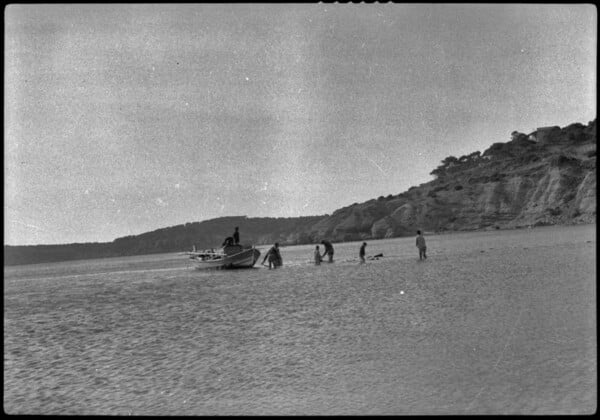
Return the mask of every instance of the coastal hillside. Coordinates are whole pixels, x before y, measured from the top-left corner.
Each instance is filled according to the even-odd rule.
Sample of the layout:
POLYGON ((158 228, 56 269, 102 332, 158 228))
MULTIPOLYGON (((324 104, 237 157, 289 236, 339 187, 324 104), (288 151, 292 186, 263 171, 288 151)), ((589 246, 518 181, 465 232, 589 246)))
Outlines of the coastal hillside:
POLYGON ((320 220, 310 229, 311 235, 341 241, 414 235, 416 228, 431 232, 513 228, 560 224, 596 223, 596 120, 586 125, 576 123, 563 128, 547 127, 528 134, 513 132, 511 140, 505 143, 495 143, 482 153, 478 151, 459 157, 449 156, 430 173, 435 179, 397 195, 390 195, 339 209, 331 215, 320 220))
POLYGON ((513 131, 510 142, 495 143, 482 153, 478 151, 460 157, 448 156, 431 173, 434 179, 400 194, 384 196, 338 209, 332 215, 290 218, 248 218, 244 216, 226 217, 160 229, 139 235, 123 237, 107 243, 23 246, 4 246, 5 265, 9 265, 170 252, 216 247, 239 225, 243 243, 270 244, 277 241, 284 245, 316 243, 325 237, 335 242, 414 235, 416 229, 432 232, 499 229, 561 224, 596 223, 596 120, 586 125, 577 123, 564 127, 546 127, 527 134, 513 131))
POLYGON ((213 248, 219 247, 226 236, 232 235, 235 226, 240 226, 241 242, 245 244, 260 244, 269 243, 272 238, 288 238, 295 243, 310 242, 307 229, 324 216, 314 216, 290 218, 250 218, 243 216, 231 216, 218 218, 200 222, 189 223, 160 229, 146 233, 118 238, 111 242, 101 243, 77 243, 60 245, 4 246, 5 265, 12 265, 84 259, 163 253, 191 250, 194 246, 198 249, 213 248))

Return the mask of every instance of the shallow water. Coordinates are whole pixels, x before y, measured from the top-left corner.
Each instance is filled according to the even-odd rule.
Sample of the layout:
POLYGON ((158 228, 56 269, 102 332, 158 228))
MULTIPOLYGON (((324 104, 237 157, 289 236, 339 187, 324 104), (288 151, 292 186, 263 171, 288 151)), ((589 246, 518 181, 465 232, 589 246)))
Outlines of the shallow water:
POLYGON ((420 263, 413 238, 368 241, 367 255, 383 253, 385 257, 358 265, 359 242, 335 244, 335 264, 311 265, 313 246, 282 247, 284 267, 273 271, 258 265, 250 270, 197 271, 183 255, 167 254, 9 267, 4 268, 4 410, 11 414, 205 415, 256 414, 547 414, 594 413, 597 399, 596 272, 596 225, 427 236, 428 259, 420 263))

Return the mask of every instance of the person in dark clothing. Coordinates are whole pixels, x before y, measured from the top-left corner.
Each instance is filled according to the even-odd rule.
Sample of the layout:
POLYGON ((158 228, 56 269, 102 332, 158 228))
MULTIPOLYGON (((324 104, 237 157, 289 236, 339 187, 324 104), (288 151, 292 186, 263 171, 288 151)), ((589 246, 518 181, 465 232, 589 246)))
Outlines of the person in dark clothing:
POLYGON ((420 230, 417 230, 416 245, 419 251, 419 256, 420 260, 426 259, 427 258, 426 253, 426 244, 425 239, 422 234, 420 230))
POLYGON ((269 266, 268 264, 269 269, 273 268, 277 268, 277 267, 282 265, 282 260, 281 255, 279 249, 279 244, 275 243, 273 247, 271 247, 267 253, 265 255, 262 262, 263 266, 266 259, 267 260, 268 258, 269 266))
POLYGON ((227 236, 221 246, 224 247, 233 245, 234 240, 233 237, 229 236, 228 238, 227 236))
POLYGON ((238 227, 235 227, 235 232, 233 234, 233 239, 235 245, 239 244, 240 240, 239 234, 238 227))
POLYGON ((329 256, 328 261, 330 263, 334 262, 333 261, 334 249, 331 243, 332 242, 330 242, 326 240, 322 240, 320 243, 324 245, 325 251, 322 257, 329 256))
POLYGON ((365 263, 365 249, 367 245, 366 241, 365 243, 364 241, 362 245, 360 248, 359 255, 360 259, 360 263, 365 263))

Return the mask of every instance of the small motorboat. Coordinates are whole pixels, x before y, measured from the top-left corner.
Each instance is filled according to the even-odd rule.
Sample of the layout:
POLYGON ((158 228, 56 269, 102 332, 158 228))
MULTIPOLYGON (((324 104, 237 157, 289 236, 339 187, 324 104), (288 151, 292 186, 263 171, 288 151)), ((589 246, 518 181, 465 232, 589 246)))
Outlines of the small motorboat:
POLYGON ((210 250, 186 252, 196 265, 196 269, 223 269, 246 268, 253 268, 260 255, 260 251, 253 246, 247 245, 241 245, 227 245, 218 250, 210 250))

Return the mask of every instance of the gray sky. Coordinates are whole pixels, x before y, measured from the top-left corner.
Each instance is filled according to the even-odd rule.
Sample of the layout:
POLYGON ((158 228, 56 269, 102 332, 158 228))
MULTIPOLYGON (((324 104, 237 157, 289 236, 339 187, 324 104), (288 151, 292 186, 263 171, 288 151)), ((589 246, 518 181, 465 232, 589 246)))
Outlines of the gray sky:
POLYGON ((432 179, 429 173, 448 155, 458 156, 488 148, 492 143, 508 141, 513 130, 530 133, 540 126, 590 122, 596 117, 596 73, 597 11, 593 5, 261 4, 151 4, 67 4, 63 5, 9 5, 5 10, 5 244, 17 245, 104 241, 178 224, 234 215, 285 217, 326 214, 344 206, 403 191, 432 179))

